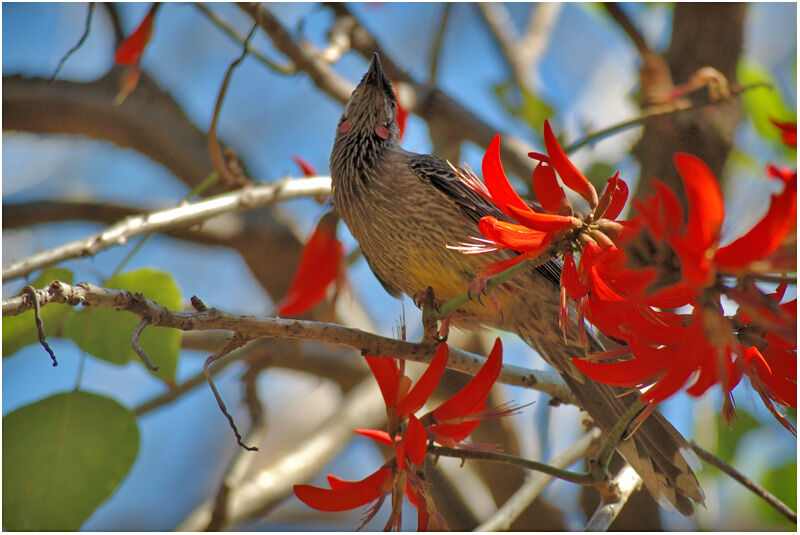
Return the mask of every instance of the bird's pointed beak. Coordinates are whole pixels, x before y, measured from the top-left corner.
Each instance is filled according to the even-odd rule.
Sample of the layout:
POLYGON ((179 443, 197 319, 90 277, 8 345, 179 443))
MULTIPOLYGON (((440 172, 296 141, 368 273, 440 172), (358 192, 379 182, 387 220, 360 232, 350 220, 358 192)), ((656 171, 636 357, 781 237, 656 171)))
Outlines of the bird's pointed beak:
POLYGON ((384 76, 378 53, 374 52, 370 67, 365 77, 365 81, 379 89, 383 89, 384 82, 383 84, 384 76))

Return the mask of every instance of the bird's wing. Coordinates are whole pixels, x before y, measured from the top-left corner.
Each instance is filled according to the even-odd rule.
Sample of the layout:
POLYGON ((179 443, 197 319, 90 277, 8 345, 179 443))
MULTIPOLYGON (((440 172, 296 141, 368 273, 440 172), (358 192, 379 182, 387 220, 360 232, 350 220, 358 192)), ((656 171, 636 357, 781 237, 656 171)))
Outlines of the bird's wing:
MULTIPOLYGON (((483 197, 464 183, 456 174, 449 162, 436 156, 431 155, 413 154, 408 161, 408 165, 411 171, 424 182, 428 184, 453 201, 460 208, 463 213, 477 225, 482 217, 491 215, 500 220, 511 221, 498 207, 483 197)), ((537 271, 556 286, 560 286, 561 262, 553 259, 536 268, 537 271)))

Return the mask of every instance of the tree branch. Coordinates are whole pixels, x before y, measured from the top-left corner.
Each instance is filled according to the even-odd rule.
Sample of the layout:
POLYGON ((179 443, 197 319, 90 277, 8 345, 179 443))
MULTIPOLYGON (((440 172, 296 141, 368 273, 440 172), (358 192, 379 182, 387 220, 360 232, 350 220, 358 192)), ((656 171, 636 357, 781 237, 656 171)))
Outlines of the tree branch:
MULTIPOLYGON (((104 288, 85 282, 74 285, 54 280, 48 287, 36 291, 39 307, 51 302, 65 303, 74 306, 81 304, 91 306, 112 307, 118 310, 126 310, 142 317, 148 317, 152 326, 169 327, 186 331, 220 329, 236 332, 248 339, 279 337, 284 338, 301 338, 354 347, 364 354, 387 356, 426 363, 431 362, 436 350, 436 345, 412 343, 388 338, 363 331, 334 324, 273 317, 231 314, 213 308, 198 312, 183 311, 177 312, 171 311, 139 294, 121 290, 104 288)), ((532 370, 512 365, 504 365, 497 382, 530 388, 546 393, 562 401, 572 401, 573 397, 557 373, 532 370)), ((448 367, 473 375, 477 373, 487 359, 452 347, 448 367)), ((29 294, 8 298, 2 302, 3 316, 16 315, 33 308, 34 304, 29 294)))
POLYGON ((797 524, 797 513, 768 491, 711 453, 701 447, 692 440, 691 446, 701 459, 719 469, 759 497, 790 521, 797 524))
MULTIPOLYGON (((519 516, 541 493, 554 476, 537 472, 532 472, 527 475, 524 483, 493 515, 478 526, 474 531, 484 531, 488 532, 508 530, 513 523, 519 516)), ((584 457, 592 444, 596 440, 601 436, 600 428, 594 428, 571 446, 551 459, 548 464, 559 469, 565 469, 584 457)))
MULTIPOLYGON (((499 130, 481 119, 436 87, 418 82, 397 66, 390 56, 384 52, 360 23, 354 25, 351 40, 351 47, 368 59, 375 50, 379 52, 383 66, 389 78, 408 85, 410 110, 427 121, 430 126, 447 130, 454 140, 468 140, 486 148, 499 130)), ((239 3, 240 7, 253 17, 260 16, 261 25, 270 36, 278 49, 294 62, 298 69, 306 72, 320 89, 341 103, 347 103, 354 86, 342 78, 321 58, 318 50, 308 41, 297 43, 265 4, 239 3)), ((535 149, 524 141, 513 136, 504 136, 501 150, 504 163, 509 170, 521 176, 529 176, 535 166, 527 154, 535 149)), ((338 16, 352 16, 345 4, 327 3, 338 16)))
POLYGON ((65 260, 95 254, 108 247, 124 243, 131 238, 140 234, 166 230, 193 225, 217 215, 265 206, 274 202, 303 196, 324 195, 330 193, 330 177, 317 177, 292 180, 290 179, 270 183, 249 186, 231 193, 224 194, 201 201, 151 213, 128 217, 111 226, 102 232, 41 252, 11 263, 3 268, 3 281, 29 274, 33 271, 65 260))
MULTIPOLYGON (((279 458, 238 486, 231 489, 227 497, 226 526, 233 526, 252 517, 262 515, 292 492, 293 485, 314 478, 354 437, 353 429, 380 425, 386 416, 385 407, 375 381, 370 376, 350 392, 328 422, 314 433, 298 442, 297 447, 292 449, 290 453, 279 458)), ((176 530, 181 531, 198 531, 208 526, 212 513, 214 502, 210 500, 201 504, 176 530)))
POLYGON ((600 504, 586 525, 583 531, 607 531, 622 509, 633 492, 640 487, 642 482, 641 478, 630 465, 626 463, 625 465, 615 477, 606 484, 607 489, 600 492, 604 495, 600 504))

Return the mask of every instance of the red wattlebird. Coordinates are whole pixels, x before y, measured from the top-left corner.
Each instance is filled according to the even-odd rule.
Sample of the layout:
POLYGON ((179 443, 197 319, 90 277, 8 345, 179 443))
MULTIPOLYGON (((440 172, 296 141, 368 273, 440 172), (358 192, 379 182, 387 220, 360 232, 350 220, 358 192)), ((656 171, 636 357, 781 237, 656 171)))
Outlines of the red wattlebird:
MULTIPOLYGON (((447 247, 464 243, 479 235, 478 220, 488 214, 507 221, 503 213, 460 181, 448 163, 439 157, 408 152, 398 145, 397 106, 392 85, 384 75, 376 53, 368 71, 354 91, 339 122, 330 161, 333 204, 360 245, 367 262, 386 290, 394 296, 419 296, 432 286, 437 300, 446 301, 463 293, 475 279, 480 265, 509 258, 514 252, 498 251, 481 255, 467 255, 447 247)), ((479 324, 499 327, 516 333, 541 354, 562 375, 578 401, 600 427, 608 432, 634 402, 645 406, 633 396, 621 396, 624 390, 594 382, 582 375, 571 362, 572 357, 584 355, 577 333, 565 342, 558 324, 560 265, 551 261, 535 270, 516 276, 493 293, 500 310, 472 300, 461 307, 452 324, 468 328, 479 324)), ((671 504, 685 515, 693 513, 693 500, 702 503, 702 491, 682 452, 691 451, 685 439, 656 411, 646 419, 632 437, 618 444, 617 449, 641 476, 646 487, 662 505, 671 504)))

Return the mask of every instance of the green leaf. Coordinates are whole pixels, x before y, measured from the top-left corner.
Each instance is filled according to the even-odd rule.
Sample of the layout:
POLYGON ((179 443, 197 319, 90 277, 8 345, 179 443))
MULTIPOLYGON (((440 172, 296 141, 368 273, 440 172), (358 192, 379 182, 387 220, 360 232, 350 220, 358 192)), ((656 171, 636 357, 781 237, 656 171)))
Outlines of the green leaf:
MULTIPOLYGON (((796 510, 797 504, 797 462, 793 461, 775 468, 767 472, 764 476, 762 482, 762 486, 768 490, 780 500, 791 508, 796 510)), ((777 522, 789 523, 788 520, 763 501, 759 499, 759 505, 764 515, 777 522)))
POLYGON ((730 429, 722 419, 718 419, 717 430, 717 450, 715 453, 718 457, 729 464, 732 464, 735 456, 737 447, 742 438, 749 432, 762 426, 753 416, 741 408, 737 408, 736 413, 736 419, 731 422, 730 429))
POLYGON ((585 174, 586 178, 598 189, 598 194, 602 194, 605 189, 608 179, 614 176, 615 168, 609 163, 597 161, 599 162, 594 162, 585 174))
MULTIPOLYGON (((38 333, 35 322, 33 309, 15 316, 3 316, 2 321, 2 354, 3 358, 13 355, 22 348, 34 343, 38 343, 38 333)), ((73 308, 69 305, 57 303, 51 303, 41 307, 41 317, 44 327, 44 332, 46 337, 54 336, 68 317, 74 313, 73 308)), ((72 284, 74 280, 74 275, 70 270, 63 268, 50 268, 43 271, 31 284, 34 288, 41 289, 54 280, 60 280, 72 284)), ((42 347, 43 356, 49 358, 42 347)))
POLYGON ((55 395, 18 409, 3 417, 2 458, 3 528, 13 531, 75 531, 82 525, 95 509, 112 495, 134 463, 139 449, 139 431, 133 413, 113 399, 81 391, 55 395))
POLYGON ((771 123, 769 119, 782 120, 791 120, 796 117, 796 113, 790 109, 781 97, 778 83, 773 75, 756 64, 742 60, 739 64, 737 70, 737 77, 741 85, 745 85, 760 82, 765 82, 771 84, 773 88, 757 88, 741 93, 741 98, 744 110, 758 132, 767 139, 773 140, 779 143, 781 138, 779 129, 771 123))
POLYGON ((541 134, 544 120, 553 116, 554 112, 551 106, 546 102, 525 88, 518 88, 513 82, 504 82, 493 87, 493 91, 497 96, 504 109, 511 115, 523 119, 528 126, 535 132, 541 134))
MULTIPOLYGON (((80 310, 66 321, 63 331, 65 336, 73 340, 81 349, 98 358, 121 366, 132 360, 143 363, 131 346, 131 337, 140 320, 138 316, 130 312, 99 307, 80 310)), ((149 269, 142 269, 137 271, 123 273, 106 281, 105 286, 111 288, 117 288, 139 293, 163 306, 172 310, 178 309, 181 304, 181 294, 174 280, 169 274, 149 269)), ((182 333, 175 329, 148 326, 143 331, 139 339, 140 346, 159 370, 153 373, 158 377, 169 382, 174 378, 182 333)))

